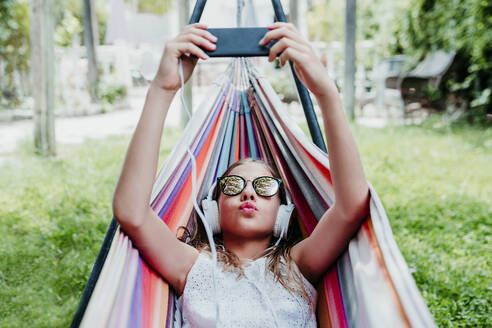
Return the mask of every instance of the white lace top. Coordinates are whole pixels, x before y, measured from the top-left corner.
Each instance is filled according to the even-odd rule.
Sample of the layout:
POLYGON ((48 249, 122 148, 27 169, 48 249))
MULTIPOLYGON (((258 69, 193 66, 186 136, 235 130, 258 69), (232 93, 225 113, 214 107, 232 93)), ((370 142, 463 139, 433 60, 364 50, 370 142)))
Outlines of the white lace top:
MULTIPOLYGON (((200 252, 196 261, 188 273, 187 280, 183 293, 178 299, 177 303, 176 326, 184 328, 239 327, 278 327, 306 327, 317 327, 315 309, 317 297, 317 292, 307 279, 302 275, 304 286, 312 301, 312 307, 305 298, 284 288, 279 282, 275 282, 273 273, 266 268, 266 258, 262 257, 254 261, 248 260, 249 264, 243 266, 244 275, 237 281, 237 272, 222 272, 220 264, 216 271, 217 297, 219 304, 219 321, 216 325, 215 311, 216 305, 212 273, 213 261, 209 253, 200 252)), ((282 265, 281 272, 285 275, 285 269, 282 265)))

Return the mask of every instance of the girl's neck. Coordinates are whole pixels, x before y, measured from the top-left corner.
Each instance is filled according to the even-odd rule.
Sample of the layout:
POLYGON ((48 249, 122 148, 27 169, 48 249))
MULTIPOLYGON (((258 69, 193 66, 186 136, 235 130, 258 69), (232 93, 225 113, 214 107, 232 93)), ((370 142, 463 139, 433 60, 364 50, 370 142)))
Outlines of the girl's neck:
POLYGON ((239 238, 235 236, 229 236, 223 235, 223 242, 226 249, 233 253, 237 256, 242 260, 255 260, 263 256, 265 250, 269 247, 270 243, 270 237, 262 239, 249 239, 239 238))

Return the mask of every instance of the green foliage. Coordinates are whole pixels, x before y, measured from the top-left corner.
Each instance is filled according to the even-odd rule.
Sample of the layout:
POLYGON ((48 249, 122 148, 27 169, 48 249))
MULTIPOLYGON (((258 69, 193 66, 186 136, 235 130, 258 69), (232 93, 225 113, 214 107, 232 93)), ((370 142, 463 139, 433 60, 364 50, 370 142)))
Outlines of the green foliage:
MULTIPOLYGON (((0 90, 0 107, 14 107, 20 104, 20 99, 14 81, 14 76, 13 72, 16 71, 24 75, 29 74, 30 44, 30 24, 29 20, 30 16, 29 8, 30 4, 29 0, 2 0, 0 3, 0 62, 5 66, 1 78, 5 79, 5 86, 3 90, 0 90)), ((54 17, 55 31, 54 37, 56 45, 61 46, 71 46, 77 39, 79 43, 83 42, 82 0, 54 0, 55 4, 53 13, 54 17)), ((97 27, 100 44, 104 41, 106 30, 107 15, 105 1, 93 1, 97 23, 97 27)))
MULTIPOLYGON (((356 40, 359 42, 356 51, 357 63, 362 65, 367 72, 371 71, 373 67, 378 64, 374 61, 376 54, 381 57, 386 57, 392 55, 393 49, 398 47, 398 40, 396 34, 399 24, 399 13, 404 12, 409 4, 405 1, 379 0, 357 0, 356 19, 356 40), (361 41, 368 40, 372 42, 373 46, 369 47, 362 46, 361 41)), ((339 43, 332 45, 334 51, 332 54, 335 62, 340 64, 344 62, 344 49, 343 44, 345 37, 345 1, 337 1, 313 0, 313 10, 307 13, 306 21, 308 28, 310 41, 323 41, 327 43, 335 42, 339 43)))
POLYGON ((123 99, 127 94, 127 89, 124 85, 118 84, 102 84, 104 85, 100 85, 100 97, 103 103, 112 104, 119 100, 123 99))
MULTIPOLYGON (((357 28, 356 33, 356 40, 371 40, 375 42, 374 50, 381 56, 387 56, 391 54, 391 48, 396 46, 399 42, 395 33, 398 27, 399 13, 404 12, 409 5, 407 1, 375 0, 357 0, 356 24, 357 28)), ((313 10, 308 13, 306 21, 308 26, 310 40, 330 42, 335 41, 344 42, 345 8, 345 1, 336 1, 314 0, 313 10)), ((359 53, 357 57, 361 57, 359 53)))
POLYGON ((433 86, 428 85, 424 87, 422 91, 424 95, 430 102, 434 102, 441 98, 442 96, 441 90, 438 88, 433 87, 433 86))
MULTIPOLYGON (((484 121, 485 113, 491 113, 492 103, 491 87, 492 79, 492 2, 484 0, 413 0, 403 1, 381 0, 357 0, 357 40, 374 40, 375 50, 380 56, 386 56, 403 53, 409 56, 410 60, 406 66, 407 70, 413 67, 430 52, 438 49, 453 50, 457 53, 452 73, 439 93, 430 91, 432 97, 441 97, 446 99, 449 106, 454 99, 459 101, 464 100, 468 106, 469 110, 465 117, 469 122, 476 120, 484 121)), ((309 13, 307 21, 311 40, 343 41, 345 9, 343 1, 334 1, 314 0, 313 11, 309 13)), ((372 59, 358 48, 357 52, 358 60, 365 64, 372 59)))
MULTIPOLYGON (((161 15, 167 12, 172 6, 172 1, 170 0, 138 0, 137 3, 137 8, 138 12, 147 13, 152 13, 157 15, 161 15)), ((126 0, 127 3, 133 3, 133 0, 126 0)))
POLYGON ((343 27, 345 14, 345 1, 335 1, 313 0, 313 10, 307 13, 306 21, 309 33, 309 39, 315 41, 323 41, 327 42, 336 41, 343 41, 344 31, 343 27))
POLYGON ((455 68, 447 86, 449 92, 457 93, 461 97, 465 98, 470 104, 471 110, 477 112, 485 112, 487 108, 491 108, 492 98, 489 91, 492 84, 492 19, 492 2, 481 0, 411 0, 407 11, 400 15, 401 26, 397 31, 396 35, 400 44, 392 50, 399 52, 403 52, 412 56, 415 61, 422 59, 427 52, 438 49, 455 50, 457 54, 455 61, 455 68))
POLYGON ((15 87, 12 73, 16 70, 27 75, 30 48, 29 35, 29 2, 26 0, 2 0, 0 3, 0 62, 5 66, 1 76, 6 82, 3 90, 0 90, 0 106, 14 106, 19 104, 19 99, 15 87))
POLYGON ((68 11, 63 13, 61 20, 57 26, 55 32, 55 41, 57 45, 66 47, 72 45, 76 36, 81 36, 83 32, 82 22, 80 21, 80 17, 76 17, 72 12, 68 11))
MULTIPOLYGON (((55 40, 58 46, 71 46, 76 40, 80 44, 84 44, 83 25, 83 0, 54 0, 56 4, 55 7, 55 40)), ((107 6, 104 1, 91 0, 95 13, 95 17, 97 21, 96 27, 98 34, 99 44, 103 44, 106 32, 108 15, 106 8, 107 6)))

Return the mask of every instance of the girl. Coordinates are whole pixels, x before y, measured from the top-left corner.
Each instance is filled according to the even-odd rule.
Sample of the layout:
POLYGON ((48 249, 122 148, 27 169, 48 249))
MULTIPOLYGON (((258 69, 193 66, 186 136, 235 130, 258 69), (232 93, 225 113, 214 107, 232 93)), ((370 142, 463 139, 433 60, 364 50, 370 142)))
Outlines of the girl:
POLYGON ((355 142, 351 134, 336 87, 313 50, 292 24, 276 23, 268 27, 269 31, 259 43, 264 46, 274 39, 279 41, 270 49, 269 62, 279 56, 281 67, 289 61, 293 62, 298 77, 317 99, 322 113, 330 160, 333 185, 336 199, 335 203, 323 216, 310 236, 300 241, 291 233, 277 246, 273 234, 280 203, 285 202, 282 184, 276 171, 264 162, 250 159, 243 160, 232 165, 219 181, 215 194, 217 200, 221 231, 216 237, 218 252, 223 271, 219 273, 216 295, 213 290, 210 268, 213 264, 208 254, 210 249, 198 224, 190 245, 178 240, 165 224, 149 206, 152 186, 157 168, 159 149, 163 126, 170 103, 183 82, 189 78, 199 57, 205 61, 208 57, 202 49, 214 50, 216 38, 207 31, 204 24, 187 25, 176 38, 167 42, 158 71, 149 88, 142 113, 129 147, 113 199, 114 216, 150 265, 174 288, 179 299, 184 327, 240 327, 267 327, 273 324, 283 327, 315 327, 316 284, 346 246, 368 212, 369 190, 355 142), (178 63, 181 57, 184 81, 179 80, 178 63), (216 300, 220 306, 220 318, 215 317, 214 306, 216 300))

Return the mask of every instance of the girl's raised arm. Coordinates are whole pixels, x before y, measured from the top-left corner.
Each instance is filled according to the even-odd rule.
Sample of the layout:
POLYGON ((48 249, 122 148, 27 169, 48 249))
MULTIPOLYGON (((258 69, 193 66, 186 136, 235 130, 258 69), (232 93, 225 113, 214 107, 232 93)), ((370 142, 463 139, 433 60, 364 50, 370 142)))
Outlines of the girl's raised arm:
POLYGON ((163 127, 168 110, 174 96, 181 85, 178 69, 179 58, 182 58, 184 82, 189 78, 199 58, 206 59, 206 55, 200 47, 213 50, 215 39, 202 24, 194 24, 185 27, 176 38, 167 42, 158 71, 148 90, 145 103, 138 123, 128 149, 121 174, 116 187, 113 199, 113 211, 115 217, 123 229, 150 264, 180 292, 184 286, 185 278, 198 254, 194 248, 179 241, 149 206, 152 188, 157 170, 158 157, 163 127), (195 56, 188 56, 184 54, 191 54, 195 56))
POLYGON ((322 113, 331 169, 331 174, 335 195, 335 204, 323 216, 310 236, 294 246, 291 255, 305 276, 312 282, 316 282, 341 253, 354 233, 359 227, 363 218, 368 214, 368 208, 369 190, 356 143, 351 133, 347 118, 344 113, 342 103, 334 82, 329 77, 325 69, 309 44, 299 33, 292 24, 284 23, 276 23, 269 27, 270 30, 261 41, 262 46, 275 39, 281 39, 271 48, 269 60, 274 60, 276 56, 280 55, 279 59, 282 67, 288 60, 293 61, 295 70, 299 78, 316 97, 322 113))

